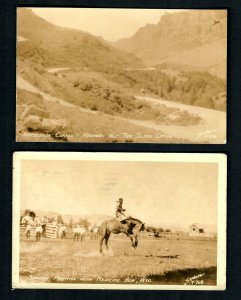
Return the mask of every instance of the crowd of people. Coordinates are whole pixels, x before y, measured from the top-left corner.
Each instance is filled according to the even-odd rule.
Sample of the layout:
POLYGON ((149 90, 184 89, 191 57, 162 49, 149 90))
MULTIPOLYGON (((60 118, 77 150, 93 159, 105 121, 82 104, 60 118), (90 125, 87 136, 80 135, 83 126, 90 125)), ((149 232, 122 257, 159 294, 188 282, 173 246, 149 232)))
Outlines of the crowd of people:
POLYGON ((22 217, 21 216, 20 224, 26 226, 25 228, 25 232, 24 232, 26 239, 30 239, 31 237, 31 233, 34 234, 36 240, 38 243, 41 239, 41 237, 47 237, 46 232, 47 224, 55 225, 56 227, 56 238, 62 239, 66 238, 67 231, 69 233, 73 233, 73 237, 74 241, 82 241, 84 240, 84 236, 88 229, 86 226, 79 224, 73 224, 72 226, 68 226, 65 222, 59 223, 58 224, 56 220, 54 220, 50 223, 47 217, 42 217, 36 216, 34 212, 29 212, 29 213, 22 217))
POLYGON ((78 241, 77 242, 80 240, 82 242, 84 238, 84 234, 86 233, 86 228, 82 225, 76 224, 73 229, 74 235, 74 241, 78 241))
MULTIPOLYGON (((25 210, 24 216, 22 216, 20 220, 20 224, 26 225, 25 232, 26 239, 30 239, 31 235, 31 230, 34 229, 34 234, 37 242, 40 241, 41 237, 46 237, 46 232, 47 224, 50 223, 53 225, 56 225, 56 233, 55 237, 62 239, 67 237, 66 236, 67 231, 73 233, 74 242, 83 241, 86 232, 91 232, 91 238, 95 239, 98 234, 98 227, 94 224, 90 224, 89 227, 83 224, 77 223, 70 226, 64 223, 61 216, 55 220, 51 220, 51 223, 46 216, 41 217, 37 216, 33 211, 25 210)), ((125 213, 127 211, 123 207, 123 198, 120 198, 116 201, 117 205, 115 211, 115 218, 119 221, 121 226, 124 227, 128 225, 128 218, 125 213)))
POLYGON ((31 235, 31 230, 34 228, 35 235, 36 241, 40 241, 41 237, 46 235, 46 227, 48 220, 46 217, 39 218, 41 217, 36 216, 34 212, 29 212, 28 214, 22 217, 21 216, 20 224, 26 224, 25 233, 26 238, 29 239, 30 239, 31 235))

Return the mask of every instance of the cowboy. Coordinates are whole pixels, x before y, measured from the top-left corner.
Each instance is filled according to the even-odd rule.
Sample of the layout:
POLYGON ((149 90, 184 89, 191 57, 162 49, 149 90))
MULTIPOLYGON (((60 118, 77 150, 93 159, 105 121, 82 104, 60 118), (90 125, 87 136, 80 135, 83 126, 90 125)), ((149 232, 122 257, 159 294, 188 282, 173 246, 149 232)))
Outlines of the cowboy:
POLYGON ((116 217, 120 222, 121 223, 125 224, 127 222, 127 218, 125 214, 123 213, 127 210, 122 207, 123 203, 123 198, 119 198, 116 202, 117 202, 116 212, 114 213, 116 213, 116 217))

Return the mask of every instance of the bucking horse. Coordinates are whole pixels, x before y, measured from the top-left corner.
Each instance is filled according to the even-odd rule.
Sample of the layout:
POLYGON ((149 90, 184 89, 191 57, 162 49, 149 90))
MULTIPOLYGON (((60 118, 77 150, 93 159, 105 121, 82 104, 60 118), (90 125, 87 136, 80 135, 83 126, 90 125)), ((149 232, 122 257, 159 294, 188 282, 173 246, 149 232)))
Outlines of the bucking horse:
POLYGON ((138 242, 138 234, 145 229, 144 223, 138 219, 137 219, 130 217, 126 220, 125 224, 122 224, 119 220, 115 219, 107 220, 103 222, 99 228, 100 244, 100 253, 102 253, 102 246, 104 240, 105 242, 106 248, 108 251, 108 241, 111 234, 112 233, 116 234, 123 233, 128 237, 130 238, 133 249, 137 248, 138 242))

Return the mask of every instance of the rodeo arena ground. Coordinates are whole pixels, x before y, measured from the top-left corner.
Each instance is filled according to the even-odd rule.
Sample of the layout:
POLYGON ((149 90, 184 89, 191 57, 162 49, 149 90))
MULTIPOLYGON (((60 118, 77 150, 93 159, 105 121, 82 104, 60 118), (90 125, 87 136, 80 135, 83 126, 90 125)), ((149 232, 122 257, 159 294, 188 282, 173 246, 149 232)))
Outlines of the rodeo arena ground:
POLYGON ((132 218, 131 223, 134 228, 126 232, 111 230, 113 226, 119 226, 119 221, 115 219, 105 221, 100 225, 92 224, 85 225, 77 223, 68 224, 63 222, 59 223, 55 220, 51 222, 46 218, 32 217, 28 215, 21 218, 20 227, 19 280, 23 283, 40 283, 119 284, 178 285, 216 285, 217 277, 217 236, 206 232, 204 227, 196 223, 192 224, 184 231, 162 230, 142 224, 138 225, 139 220, 132 218))

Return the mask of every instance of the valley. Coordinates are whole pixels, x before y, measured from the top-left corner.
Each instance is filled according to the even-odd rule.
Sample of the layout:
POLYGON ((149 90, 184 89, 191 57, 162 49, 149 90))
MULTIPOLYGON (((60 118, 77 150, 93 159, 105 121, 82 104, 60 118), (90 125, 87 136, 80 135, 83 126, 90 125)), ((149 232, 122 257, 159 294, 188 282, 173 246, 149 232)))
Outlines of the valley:
MULTIPOLYGON (((210 65, 206 68, 205 62, 200 61, 200 69, 183 58, 183 64, 177 64, 168 60, 158 61, 157 65, 151 66, 145 58, 118 48, 100 38, 79 30, 63 28, 52 24, 35 15, 30 9, 18 9, 17 76, 17 113, 16 140, 21 141, 50 141, 71 142, 154 143, 226 143, 226 81, 219 76, 209 73, 210 65)), ((214 43, 211 32, 205 40, 205 45, 214 43)), ((178 55, 185 53, 190 57, 189 49, 182 49, 178 55)), ((212 64, 212 70, 220 69, 220 64, 212 64)), ((218 39, 223 37, 221 29, 217 33, 218 39)))

